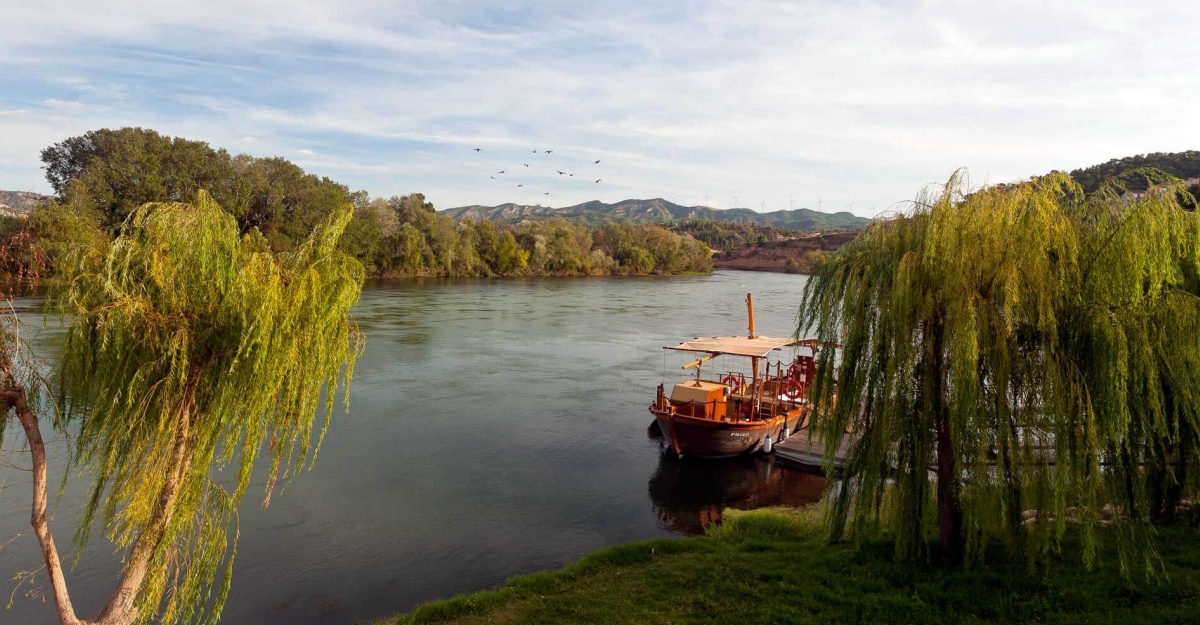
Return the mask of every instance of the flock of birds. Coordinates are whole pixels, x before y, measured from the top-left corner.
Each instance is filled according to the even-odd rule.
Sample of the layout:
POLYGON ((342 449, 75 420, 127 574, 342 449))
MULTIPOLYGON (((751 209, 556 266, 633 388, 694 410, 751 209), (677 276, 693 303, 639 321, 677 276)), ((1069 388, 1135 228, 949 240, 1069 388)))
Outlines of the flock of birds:
MULTIPOLYGON (((497 176, 509 175, 511 177, 516 174, 507 174, 509 170, 515 168, 510 166, 501 169, 493 174, 489 174, 489 178, 493 180, 498 180, 497 176)), ((576 178, 576 172, 570 172, 554 169, 550 170, 556 173, 557 177, 576 178)), ((541 162, 536 169, 529 163, 520 163, 524 168, 532 170, 540 169, 541 162)), ((529 189, 524 182, 520 182, 515 185, 517 189, 529 189)), ((555 150, 542 150, 540 153, 544 155, 553 155, 555 150)), ((551 195, 551 191, 547 190, 543 191, 540 189, 537 191, 547 196, 551 195)), ((481 148, 472 148, 478 155, 485 150, 481 148)), ((603 178, 598 178, 593 181, 593 184, 598 184, 603 182, 603 178)), ((590 165, 594 166, 600 164, 602 160, 596 160, 590 165)), ((540 154, 538 149, 532 149, 533 154, 540 154)), ((584 175, 578 176, 582 179, 584 175)))
MULTIPOLYGON (((526 193, 535 192, 526 185, 530 179, 514 173, 509 175, 510 168, 521 172, 529 171, 530 176, 545 163, 539 163, 536 168, 529 163, 521 163, 522 169, 518 169, 514 166, 507 166, 489 175, 490 180, 499 180, 497 176, 507 176, 511 179, 518 176, 525 182, 517 182, 514 186, 518 189, 523 189, 526 193)), ((565 177, 569 179, 576 177, 576 172, 569 172, 557 169, 551 169, 557 176, 550 179, 565 177)), ((544 150, 532 149, 534 155, 542 154, 542 159, 554 154, 554 150, 544 150)), ((539 186, 537 193, 547 196, 551 195, 551 191, 545 186, 539 186)), ((740 195, 732 195, 734 208, 740 207, 739 201, 740 195)), ((817 200, 817 211, 823 211, 823 202, 818 195, 817 200)), ((759 212, 766 212, 765 199, 760 203, 759 212)), ((789 201, 789 211, 794 209, 795 201, 793 197, 789 201)), ((483 148, 476 147, 471 149, 480 155, 484 152, 483 148)), ((601 164, 601 160, 597 159, 590 164, 594 167, 601 164)), ((703 206, 709 206, 708 201, 710 195, 706 195, 703 206)), ((854 203, 846 205, 846 209, 852 212, 854 203)), ((596 184, 602 183, 604 179, 598 178, 592 182, 596 184)), ((872 215, 877 213, 873 204, 871 208, 872 215)), ((585 178, 581 174, 580 179, 585 178)))

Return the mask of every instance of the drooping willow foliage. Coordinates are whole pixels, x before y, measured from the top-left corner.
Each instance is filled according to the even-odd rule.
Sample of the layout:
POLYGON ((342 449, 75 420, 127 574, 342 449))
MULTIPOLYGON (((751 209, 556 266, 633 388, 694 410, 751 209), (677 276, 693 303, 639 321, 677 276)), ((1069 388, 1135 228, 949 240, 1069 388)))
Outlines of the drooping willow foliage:
POLYGON ((247 489, 256 458, 265 450, 270 457, 268 489, 315 458, 341 386, 345 397, 362 341, 349 309, 358 299, 365 271, 359 262, 337 250, 338 239, 352 215, 349 204, 320 225, 305 242, 287 254, 275 255, 256 232, 239 237, 237 222, 202 192, 196 205, 153 203, 136 209, 99 263, 77 263, 57 299, 70 323, 59 360, 59 413, 78 426, 71 463, 94 478, 76 536, 76 546, 82 546, 94 521, 101 521, 109 539, 127 551, 125 577, 142 554, 148 563, 144 585, 135 590, 139 622, 157 618, 166 624, 217 620, 227 595, 236 543, 236 507, 247 489))
POLYGON ((1113 524, 1123 572, 1153 574, 1159 560, 1149 540, 1153 523, 1197 491, 1197 429, 1200 419, 1200 219, 1179 205, 1179 181, 1146 171, 1158 186, 1140 199, 1123 199, 1114 183, 1087 197, 1069 177, 1058 174, 970 192, 960 172, 936 190, 922 194, 907 213, 873 224, 860 238, 838 251, 806 285, 798 332, 814 331, 821 340, 844 345, 840 355, 822 350, 814 391, 816 431, 835 449, 845 435, 853 440, 842 487, 834 493, 829 518, 834 539, 884 532, 894 535, 897 558, 924 557, 928 552, 926 536, 935 524, 943 548, 977 559, 987 542, 1001 537, 1033 557, 1057 547, 1069 523, 1078 523, 1087 564, 1098 560, 1098 524, 1113 524))

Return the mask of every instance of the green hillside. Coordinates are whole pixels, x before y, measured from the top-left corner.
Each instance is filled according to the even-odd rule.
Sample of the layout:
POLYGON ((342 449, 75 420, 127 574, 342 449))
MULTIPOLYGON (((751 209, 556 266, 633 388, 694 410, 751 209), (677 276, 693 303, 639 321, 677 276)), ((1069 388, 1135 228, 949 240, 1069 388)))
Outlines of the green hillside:
POLYGON ((703 206, 684 206, 659 198, 646 200, 632 199, 610 204, 598 201, 592 201, 568 207, 558 208, 510 203, 493 206, 474 205, 447 209, 442 212, 458 220, 516 222, 524 220, 558 217, 590 223, 601 223, 611 221, 627 221, 647 223, 660 223, 695 219, 769 226, 810 231, 858 229, 870 221, 847 212, 827 213, 804 208, 760 213, 747 208, 719 209, 703 206))
POLYGON ((1085 192, 1090 193, 1096 190, 1105 180, 1115 177, 1123 177, 1131 190, 1146 190, 1146 181, 1139 176, 1122 176, 1128 172, 1141 168, 1154 168, 1185 180, 1200 177, 1200 151, 1190 150, 1185 152, 1171 153, 1151 153, 1109 160, 1105 163, 1071 171, 1070 176, 1084 188, 1085 192))

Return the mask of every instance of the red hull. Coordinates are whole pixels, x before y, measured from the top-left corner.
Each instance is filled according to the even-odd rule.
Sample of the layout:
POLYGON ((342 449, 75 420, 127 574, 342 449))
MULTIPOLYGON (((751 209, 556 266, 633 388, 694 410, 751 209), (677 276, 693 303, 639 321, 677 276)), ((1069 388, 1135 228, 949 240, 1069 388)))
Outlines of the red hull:
POLYGON ((779 442, 783 435, 785 423, 789 432, 794 432, 803 421, 805 408, 798 408, 768 420, 748 421, 728 421, 686 416, 673 411, 663 411, 652 406, 650 410, 657 419, 663 435, 677 455, 691 457, 722 458, 754 453, 765 450, 766 436, 770 435, 773 445, 779 442))

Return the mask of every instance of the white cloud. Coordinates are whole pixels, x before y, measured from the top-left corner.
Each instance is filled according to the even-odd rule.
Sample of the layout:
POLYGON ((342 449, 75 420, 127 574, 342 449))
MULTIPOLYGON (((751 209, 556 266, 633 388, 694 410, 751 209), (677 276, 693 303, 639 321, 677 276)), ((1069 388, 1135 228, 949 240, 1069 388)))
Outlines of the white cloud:
MULTIPOLYGON (((440 206, 516 200, 561 205, 592 199, 663 196, 687 203, 740 204, 771 209, 816 205, 868 214, 911 196, 923 185, 967 165, 977 179, 1006 180, 1140 152, 1198 148, 1200 117, 1192 114, 1200 89, 1189 41, 1176 26, 1200 19, 1200 8, 1192 3, 1054 2, 862 2, 554 3, 316 2, 287 3, 175 2, 169 8, 144 0, 117 3, 72 1, 17 4, 10 17, 13 38, 0 44, 0 70, 19 70, 14 92, 0 98, 0 111, 24 109, 24 115, 0 115, 0 164, 26 163, 36 173, 36 151, 76 130, 132 123, 262 155, 300 153, 305 167, 382 195, 421 190, 440 206)), ((31 183, 0 171, 0 189, 31 183)))
POLYGON ((67 112, 75 112, 83 110, 85 106, 82 102, 71 100, 62 100, 52 98, 43 100, 42 104, 51 110, 67 112))

